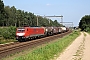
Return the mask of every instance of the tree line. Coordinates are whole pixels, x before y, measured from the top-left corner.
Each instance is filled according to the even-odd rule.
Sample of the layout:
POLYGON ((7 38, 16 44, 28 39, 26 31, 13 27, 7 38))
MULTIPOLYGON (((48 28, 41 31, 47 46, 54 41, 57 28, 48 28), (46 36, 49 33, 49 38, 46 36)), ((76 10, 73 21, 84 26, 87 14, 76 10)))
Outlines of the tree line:
POLYGON ((90 15, 86 15, 82 17, 79 23, 79 29, 80 27, 82 31, 90 31, 90 15))
MULTIPOLYGON (((9 7, 11 6, 4 6, 4 4, 2 0, 0 0, 0 26, 13 26, 20 27, 25 25, 32 26, 37 26, 37 16, 33 13, 22 10, 18 9, 15 8, 15 6, 9 7)), ((47 18, 40 16, 38 16, 38 26, 63 26, 61 24, 57 22, 57 20, 52 21, 51 19, 47 19, 47 18), (50 24, 49 21, 50 20, 50 24)))

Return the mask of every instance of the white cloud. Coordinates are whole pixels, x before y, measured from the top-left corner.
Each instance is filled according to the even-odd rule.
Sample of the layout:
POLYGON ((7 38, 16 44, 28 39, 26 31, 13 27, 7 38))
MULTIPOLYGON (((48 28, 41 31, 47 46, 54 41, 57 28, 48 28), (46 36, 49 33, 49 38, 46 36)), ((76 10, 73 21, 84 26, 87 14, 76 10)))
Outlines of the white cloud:
POLYGON ((52 5, 48 3, 49 4, 45 4, 48 6, 52 5))

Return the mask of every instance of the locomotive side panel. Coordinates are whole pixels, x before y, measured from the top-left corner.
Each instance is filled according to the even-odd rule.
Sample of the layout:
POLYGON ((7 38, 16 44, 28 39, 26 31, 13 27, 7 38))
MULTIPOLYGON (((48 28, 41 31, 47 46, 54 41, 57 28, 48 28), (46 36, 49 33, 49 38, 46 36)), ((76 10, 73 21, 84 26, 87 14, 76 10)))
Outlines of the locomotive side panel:
POLYGON ((32 35, 33 30, 30 28, 26 28, 25 31, 25 37, 27 38, 31 37, 29 36, 32 35))
POLYGON ((44 29, 42 28, 36 27, 38 28, 34 27, 31 27, 27 28, 25 33, 26 35, 25 36, 29 37, 33 37, 37 36, 44 35, 44 29))

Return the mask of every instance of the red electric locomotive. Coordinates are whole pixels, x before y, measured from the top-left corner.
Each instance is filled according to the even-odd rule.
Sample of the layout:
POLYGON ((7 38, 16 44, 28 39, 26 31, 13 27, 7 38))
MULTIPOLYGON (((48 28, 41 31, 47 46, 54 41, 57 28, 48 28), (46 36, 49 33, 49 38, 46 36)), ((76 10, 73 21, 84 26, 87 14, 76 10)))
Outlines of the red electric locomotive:
POLYGON ((25 40, 32 37, 36 37, 39 36, 44 35, 45 31, 46 30, 42 27, 20 27, 22 28, 17 28, 16 35, 16 39, 19 41, 27 41, 25 40))

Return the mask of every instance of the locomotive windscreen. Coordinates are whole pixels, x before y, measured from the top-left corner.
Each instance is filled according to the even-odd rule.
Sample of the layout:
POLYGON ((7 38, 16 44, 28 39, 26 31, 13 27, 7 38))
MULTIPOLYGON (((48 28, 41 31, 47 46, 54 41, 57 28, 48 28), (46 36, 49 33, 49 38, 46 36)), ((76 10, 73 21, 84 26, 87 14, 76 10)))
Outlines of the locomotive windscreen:
POLYGON ((18 27, 17 32, 25 32, 25 28, 19 28, 18 27))

